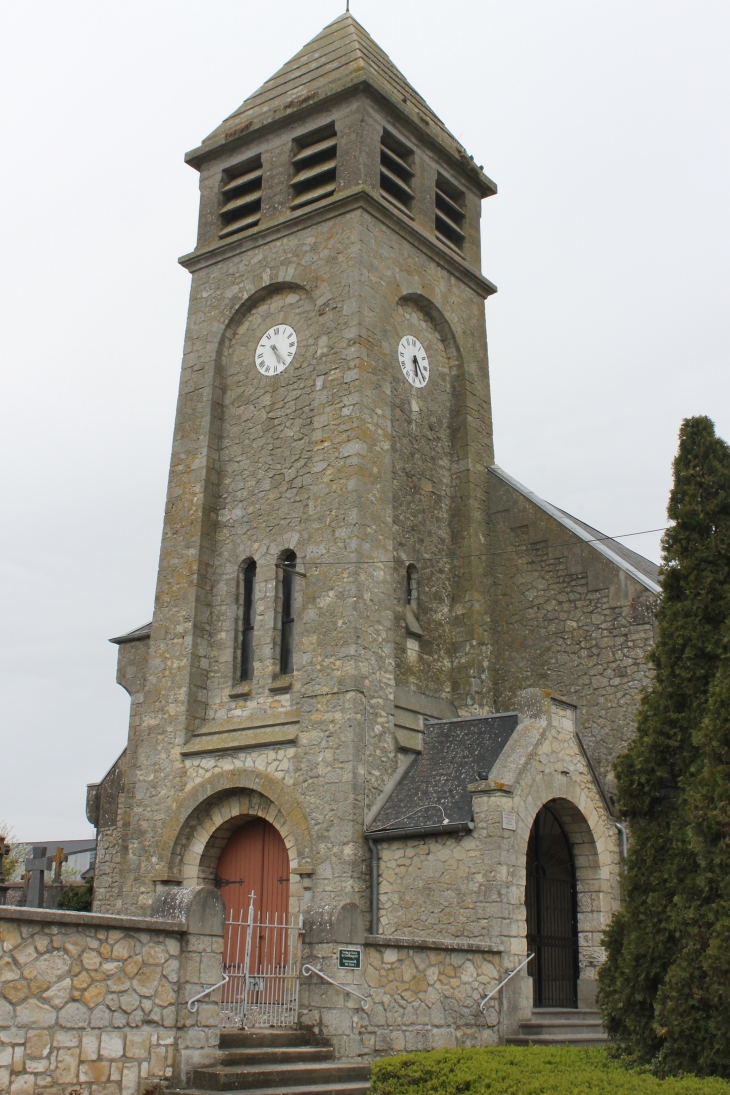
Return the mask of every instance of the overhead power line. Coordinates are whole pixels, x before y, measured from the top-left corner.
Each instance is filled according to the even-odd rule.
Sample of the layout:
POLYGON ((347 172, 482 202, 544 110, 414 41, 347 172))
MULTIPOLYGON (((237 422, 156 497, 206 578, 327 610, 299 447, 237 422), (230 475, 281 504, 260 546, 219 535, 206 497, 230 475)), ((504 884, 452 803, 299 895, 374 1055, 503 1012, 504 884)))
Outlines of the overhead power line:
MULTIPOLYGON (((419 562, 429 562, 488 557, 518 552, 524 550, 533 545, 523 544, 511 548, 460 555, 428 556, 413 557, 410 561, 419 562)), ((389 558, 387 559, 359 560, 307 560, 306 567, 341 566, 369 566, 386 565, 407 562, 405 558, 389 558)), ((587 539, 577 539, 556 543, 554 547, 568 547, 583 544, 601 543, 666 531, 668 526, 659 528, 609 536, 604 536, 587 539)), ((540 544, 545 540, 535 542, 540 544)), ((306 577, 305 573, 299 576, 306 577)))

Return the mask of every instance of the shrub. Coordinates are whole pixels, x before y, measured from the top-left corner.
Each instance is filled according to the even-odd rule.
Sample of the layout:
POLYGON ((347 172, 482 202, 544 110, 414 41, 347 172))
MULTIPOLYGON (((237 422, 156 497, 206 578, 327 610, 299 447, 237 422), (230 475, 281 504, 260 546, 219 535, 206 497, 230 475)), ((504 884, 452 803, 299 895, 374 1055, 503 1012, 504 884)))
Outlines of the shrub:
POLYGON ((93 885, 94 881, 93 876, 88 878, 83 886, 71 885, 65 888, 58 901, 57 908, 70 911, 91 911, 93 900, 93 885))
POLYGON ((492 1049, 464 1049, 416 1053, 383 1059, 373 1064, 372 1089, 375 1095, 517 1095, 661 1095, 730 1095, 730 1085, 722 1079, 687 1077, 662 1080, 644 1070, 629 1070, 602 1049, 583 1049, 569 1046, 549 1047, 538 1046, 522 1047, 505 1046, 492 1049))

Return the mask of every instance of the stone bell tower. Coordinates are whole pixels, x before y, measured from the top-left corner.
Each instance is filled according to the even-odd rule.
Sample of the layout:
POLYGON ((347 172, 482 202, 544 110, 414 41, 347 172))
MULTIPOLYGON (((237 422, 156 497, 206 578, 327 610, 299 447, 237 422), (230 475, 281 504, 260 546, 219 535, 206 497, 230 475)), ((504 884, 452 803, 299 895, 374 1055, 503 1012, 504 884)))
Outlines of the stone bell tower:
POLYGON ((480 202, 497 189, 354 18, 345 13, 322 31, 186 157, 200 175, 201 204, 197 247, 182 259, 192 281, 153 624, 120 638, 120 680, 133 695, 128 749, 115 773, 115 822, 100 830, 96 907, 103 911, 144 910, 159 887, 212 881, 220 848, 236 817, 258 809, 284 834, 291 855, 292 901, 355 901, 368 916, 368 852, 362 831, 403 756, 420 751, 424 719, 481 713, 492 709, 487 571, 487 478, 493 458, 484 301, 496 288, 480 273, 480 202))

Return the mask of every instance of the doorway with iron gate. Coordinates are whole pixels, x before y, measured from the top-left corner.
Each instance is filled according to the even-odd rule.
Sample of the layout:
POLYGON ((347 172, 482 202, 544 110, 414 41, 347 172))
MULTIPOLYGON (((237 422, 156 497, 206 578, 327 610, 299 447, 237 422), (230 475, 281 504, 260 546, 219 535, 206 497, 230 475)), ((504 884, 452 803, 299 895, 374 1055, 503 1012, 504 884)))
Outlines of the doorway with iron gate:
POLYGON ((527 852, 526 900, 528 953, 535 954, 527 969, 533 981, 533 1007, 577 1008, 578 965, 577 899, 576 874, 571 844, 556 810, 547 803, 537 814, 530 835, 527 852))
POLYGON ((232 833, 220 855, 215 880, 226 905, 226 920, 223 947, 223 972, 226 978, 221 995, 221 1019, 224 1026, 262 1026, 285 1027, 297 1026, 299 968, 302 932, 300 918, 289 916, 289 855, 284 841, 272 824, 262 818, 251 818, 232 833))

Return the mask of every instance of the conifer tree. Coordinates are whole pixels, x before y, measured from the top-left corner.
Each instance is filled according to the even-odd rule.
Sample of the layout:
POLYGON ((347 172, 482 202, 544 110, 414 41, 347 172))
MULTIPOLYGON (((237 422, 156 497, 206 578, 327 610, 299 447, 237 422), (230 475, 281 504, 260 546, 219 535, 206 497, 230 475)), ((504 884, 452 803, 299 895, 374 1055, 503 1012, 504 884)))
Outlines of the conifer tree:
POLYGON ((730 448, 716 436, 712 421, 704 416, 683 421, 667 514, 672 524, 664 536, 660 576, 662 595, 657 615, 657 642, 650 656, 655 678, 639 707, 636 736, 628 750, 616 763, 619 808, 630 826, 631 840, 623 887, 623 906, 606 933, 607 959, 599 974, 599 999, 607 1030, 641 1060, 649 1061, 662 1054, 668 1068, 682 1067, 668 1053, 667 1001, 677 999, 669 981, 670 970, 678 970, 687 941, 679 898, 698 871, 698 835, 687 823, 694 780, 702 766, 701 727, 707 726, 709 695, 721 662, 726 621, 730 615, 730 448))
POLYGON ((730 1077, 730 620, 725 629, 724 653, 710 691, 707 715, 696 737, 698 759, 686 787, 685 812, 693 860, 682 883, 674 908, 675 931, 681 939, 681 947, 657 995, 656 1018, 663 1040, 658 1063, 668 1072, 682 1071, 730 1077))

